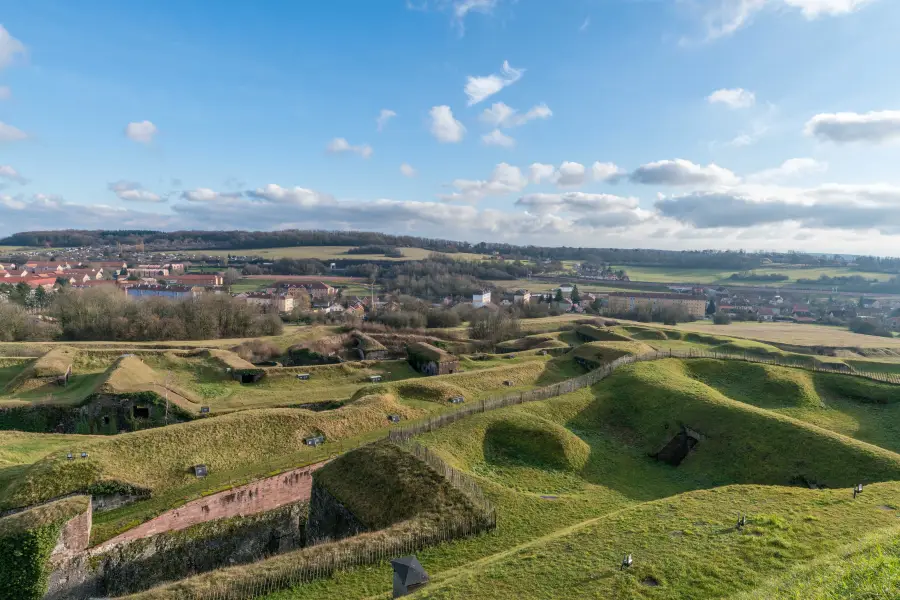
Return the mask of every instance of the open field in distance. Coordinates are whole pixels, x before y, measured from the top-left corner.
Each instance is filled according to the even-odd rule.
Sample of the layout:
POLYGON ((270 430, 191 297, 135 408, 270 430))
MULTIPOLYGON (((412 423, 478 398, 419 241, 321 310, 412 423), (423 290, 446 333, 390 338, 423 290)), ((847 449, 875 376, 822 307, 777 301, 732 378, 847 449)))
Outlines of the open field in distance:
POLYGON ((752 281, 736 281, 728 279, 737 270, 701 269, 688 269, 661 267, 615 266, 625 270, 632 281, 641 282, 674 283, 693 283, 743 285, 761 285, 776 286, 785 284, 796 283, 798 279, 817 279, 824 274, 831 277, 857 275, 870 279, 885 281, 889 280, 893 275, 886 273, 878 273, 859 271, 842 267, 814 268, 793 268, 781 266, 765 267, 755 269, 749 272, 762 275, 773 274, 787 275, 789 279, 782 282, 752 281))
MULTIPOLYGON (((255 249, 225 250, 201 250, 196 252, 197 255, 220 256, 236 255, 241 256, 258 256, 271 259, 283 258, 328 260, 343 259, 385 261, 421 260, 427 258, 433 251, 421 248, 409 248, 405 247, 400 249, 403 254, 403 258, 391 258, 377 254, 346 254, 354 246, 299 246, 297 247, 290 247, 255 249)), ((486 258, 483 254, 455 253, 446 255, 463 260, 480 260, 486 258)))
POLYGON ((815 325, 788 323, 735 322, 729 325, 715 325, 709 322, 681 323, 678 328, 687 331, 745 338, 767 342, 807 346, 880 348, 900 349, 900 339, 857 334, 842 328, 815 325))

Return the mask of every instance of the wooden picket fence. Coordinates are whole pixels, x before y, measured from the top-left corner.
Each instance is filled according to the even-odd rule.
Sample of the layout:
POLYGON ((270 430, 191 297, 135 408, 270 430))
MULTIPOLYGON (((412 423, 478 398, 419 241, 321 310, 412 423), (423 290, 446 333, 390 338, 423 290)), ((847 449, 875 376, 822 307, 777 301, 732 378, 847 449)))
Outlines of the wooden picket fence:
POLYGON ((737 360, 747 362, 859 377, 890 384, 900 385, 900 376, 894 374, 859 371, 845 365, 832 367, 779 357, 767 357, 746 353, 727 353, 692 349, 687 351, 659 351, 633 356, 624 356, 578 377, 559 383, 531 390, 487 398, 464 406, 454 411, 431 417, 424 420, 394 428, 388 434, 388 439, 395 442, 403 441, 424 433, 434 431, 477 413, 482 413, 509 406, 548 399, 570 393, 582 388, 591 386, 606 378, 619 368, 634 363, 672 358, 693 359, 737 360))
POLYGON ((238 580, 223 579, 214 589, 188 593, 195 600, 248 600, 331 576, 336 572, 362 566, 380 564, 394 558, 410 554, 435 545, 489 532, 497 527, 497 512, 473 478, 454 468, 429 449, 411 440, 404 440, 396 445, 419 459, 437 472, 470 500, 474 509, 473 514, 463 518, 448 519, 421 529, 406 530, 395 528, 380 532, 388 534, 378 539, 366 539, 365 534, 333 543, 324 542, 312 547, 315 551, 299 556, 297 564, 283 571, 273 571, 245 576, 238 580))

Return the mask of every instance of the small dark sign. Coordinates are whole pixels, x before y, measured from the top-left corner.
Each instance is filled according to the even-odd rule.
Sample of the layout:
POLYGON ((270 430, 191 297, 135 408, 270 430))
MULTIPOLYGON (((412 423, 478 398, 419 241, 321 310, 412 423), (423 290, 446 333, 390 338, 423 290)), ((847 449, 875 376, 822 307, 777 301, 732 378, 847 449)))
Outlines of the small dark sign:
POLYGON ((307 374, 303 373, 305 374, 297 374, 297 379, 300 380, 309 380, 310 376, 311 375, 307 374))
POLYGON ((320 436, 311 437, 304 440, 306 445, 315 447, 322 444, 325 440, 324 436, 320 435, 320 436))
POLYGON ((455 396, 450 398, 450 400, 449 400, 451 404, 459 404, 464 403, 464 397, 462 396, 455 396))
POLYGON ((380 375, 371 375, 373 376, 369 376, 369 380, 374 383, 377 382, 381 382, 382 380, 382 376, 380 375))
POLYGON ((507 380, 503 382, 504 387, 505 386, 510 387, 512 386, 512 382, 508 380, 507 380))
POLYGON ((401 421, 401 419, 400 415, 396 415, 392 414, 393 415, 388 415, 388 420, 393 423, 397 423, 401 421))
POLYGON ((208 476, 208 470, 206 465, 201 464, 193 466, 194 473, 196 477, 201 478, 208 476))
POLYGON ((203 414, 208 414, 210 411, 210 407, 208 406, 201 406, 200 409, 200 413, 203 414))

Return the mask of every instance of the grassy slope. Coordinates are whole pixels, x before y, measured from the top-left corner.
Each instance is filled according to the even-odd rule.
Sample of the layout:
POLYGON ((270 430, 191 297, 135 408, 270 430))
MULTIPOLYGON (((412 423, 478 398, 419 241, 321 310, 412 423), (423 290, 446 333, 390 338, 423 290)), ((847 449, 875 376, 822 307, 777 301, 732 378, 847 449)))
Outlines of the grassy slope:
POLYGON ((0 497, 1 504, 12 506, 30 504, 82 489, 98 481, 118 481, 157 491, 188 485, 195 480, 189 470, 192 465, 206 463, 212 472, 237 471, 261 464, 273 457, 295 455, 299 463, 303 454, 311 452, 303 443, 304 437, 323 432, 329 440, 347 439, 386 427, 388 414, 400 414, 407 418, 419 415, 421 411, 404 406, 389 396, 371 396, 338 410, 319 413, 297 409, 268 409, 242 412, 161 428, 130 433, 84 443, 81 448, 91 453, 88 459, 69 462, 61 455, 54 455, 37 462, 0 497))
POLYGON ((900 387, 858 378, 746 363, 695 359, 685 362, 687 373, 694 378, 711 386, 733 399, 781 413, 896 452, 900 452, 900 387))
MULTIPOLYGON (((420 438, 455 466, 475 475, 498 508, 499 526, 495 534, 429 549, 417 555, 436 581, 422 597, 556 598, 698 598, 751 588, 792 565, 832 550, 852 536, 897 522, 895 513, 879 508, 900 498, 898 484, 872 484, 855 504, 846 487, 832 491, 752 485, 693 491, 735 481, 786 483, 800 466, 846 486, 867 469, 881 479, 898 478, 899 456, 724 397, 714 389, 690 379, 678 360, 630 366, 593 388, 551 400, 480 414, 420 438), (659 443, 652 431, 666 432, 664 424, 694 414, 710 436, 678 469, 656 462, 646 455, 659 443), (616 572, 622 552, 635 552, 639 568, 621 575, 616 572), (742 512, 751 516, 751 533, 736 534, 727 530, 742 512), (663 584, 653 589, 639 583, 648 574, 663 584), (453 585, 439 588, 444 577, 453 585)), ((271 598, 370 597, 389 589, 389 571, 384 566, 358 569, 271 598)))
POLYGON ((339 457, 315 473, 313 477, 369 529, 377 530, 414 517, 436 521, 452 517, 466 517, 473 509, 467 498, 427 465, 394 445, 382 442, 359 449, 339 457))
POLYGON ((895 525, 897 512, 880 509, 879 505, 900 493, 898 483, 871 486, 868 498, 853 501, 846 490, 823 491, 755 486, 737 486, 687 493, 672 499, 659 500, 590 521, 488 559, 442 575, 414 598, 527 598, 682 599, 729 597, 732 593, 749 590, 784 572, 787 567, 831 553, 849 538, 895 525), (625 572, 618 568, 623 553, 633 553, 635 564, 625 572), (747 514, 750 524, 741 532, 733 527, 740 514, 747 514))
POLYGON ((808 564, 803 564, 774 579, 757 589, 737 596, 734 600, 842 600, 849 599, 882 600, 893 600, 900 597, 900 527, 892 527, 864 537, 808 564))

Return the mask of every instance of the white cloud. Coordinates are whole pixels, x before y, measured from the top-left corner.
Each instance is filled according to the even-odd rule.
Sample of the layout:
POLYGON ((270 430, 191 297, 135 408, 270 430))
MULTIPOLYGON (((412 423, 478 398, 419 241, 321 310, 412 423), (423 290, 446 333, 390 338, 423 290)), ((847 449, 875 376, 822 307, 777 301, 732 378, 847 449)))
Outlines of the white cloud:
POLYGON ((24 177, 15 169, 11 166, 7 165, 0 165, 0 179, 3 179, 21 184, 25 184, 29 181, 24 177))
POLYGON ((247 193, 250 197, 278 204, 298 206, 308 208, 335 204, 335 200, 332 196, 325 194, 321 194, 313 190, 299 187, 289 188, 285 188, 275 184, 270 184, 247 193))
POLYGON ((29 136, 24 132, 15 127, 2 122, 0 122, 0 142, 7 142, 18 141, 26 139, 29 136))
POLYGON ((754 93, 741 88, 733 89, 719 89, 712 93, 707 99, 710 104, 720 103, 725 105, 732 109, 748 108, 754 105, 756 100, 754 93))
POLYGON ((10 99, 12 96, 11 88, 8 86, 0 86, 0 101, 10 99))
POLYGON ((168 199, 143 188, 139 183, 124 181, 116 181, 108 184, 109 190, 114 192, 119 199, 130 202, 144 202, 155 203, 166 202, 168 199))
POLYGON ((11 36, 4 26, 0 24, 0 69, 4 68, 10 65, 16 57, 25 53, 25 46, 17 39, 11 36))
POLYGON ((569 162, 567 161, 562 163, 555 174, 555 183, 561 187, 574 187, 584 184, 586 169, 582 164, 575 162, 569 162))
POLYGON ((368 144, 356 145, 352 145, 344 138, 336 137, 325 147, 328 152, 337 154, 344 153, 354 153, 366 159, 370 157, 373 153, 373 149, 368 144))
POLYGON ((864 142, 873 143, 881 143, 900 138, 900 111, 895 110, 875 111, 863 114, 848 112, 825 114, 818 114, 808 121, 805 128, 805 133, 823 140, 838 143, 864 142))
POLYGON ((229 202, 241 198, 242 194, 239 192, 220 192, 207 188, 198 188, 191 190, 185 190, 181 195, 182 199, 191 202, 203 202, 207 203, 216 202, 229 202))
POLYGON ((498 0, 453 0, 452 7, 454 18, 454 22, 459 29, 460 35, 464 34, 465 27, 464 25, 466 16, 472 12, 477 12, 485 14, 490 14, 498 3, 498 0))
POLYGON ((623 170, 613 163, 603 163, 596 161, 592 166, 592 176, 595 181, 614 182, 616 181, 625 174, 623 170))
POLYGON ((504 88, 518 81, 526 70, 512 68, 507 61, 504 61, 501 70, 500 74, 493 74, 486 76, 468 76, 465 88, 465 92, 468 97, 468 105, 471 106, 478 103, 495 94, 504 88))
POLYGON ((407 177, 411 178, 415 177, 417 173, 415 169, 407 163, 400 164, 400 170, 401 174, 407 177))
POLYGON ((473 180, 457 179, 452 182, 452 186, 457 189, 452 193, 438 196, 445 201, 474 203, 488 196, 502 196, 510 193, 522 191, 529 183, 528 178, 524 176, 519 168, 505 163, 498 163, 488 180, 473 180))
POLYGON ((824 16, 837 16, 849 14, 875 1, 876 0, 722 0, 713 4, 713 8, 703 16, 707 31, 707 41, 730 35, 749 24, 754 16, 765 8, 779 9, 788 8, 799 9, 804 17, 809 20, 824 16))
POLYGON ((505 134, 498 129, 495 129, 489 133, 482 135, 482 141, 485 145, 494 146, 499 146, 509 148, 515 146, 515 140, 511 137, 505 134))
POLYGON ((639 167, 629 175, 629 179, 635 183, 654 185, 682 186, 689 185, 733 185, 739 182, 739 178, 730 170, 711 164, 706 167, 681 159, 665 160, 646 164, 639 167))
POLYGON ((596 194, 580 192, 568 192, 560 194, 531 194, 520 197, 515 204, 526 209, 531 213, 541 216, 551 214, 564 213, 578 216, 572 224, 595 228, 613 228, 635 225, 652 218, 652 213, 639 208, 637 198, 603 194, 596 194))
POLYGON ((556 170, 554 165, 539 163, 533 163, 529 168, 529 179, 531 183, 538 184, 543 180, 552 178, 556 170))
POLYGON ((747 177, 748 181, 756 183, 763 183, 780 181, 792 177, 814 173, 821 173, 827 170, 828 164, 812 158, 795 158, 787 160, 778 167, 764 170, 747 177))
POLYGON ((389 120, 398 115, 395 111, 387 109, 382 109, 376 119, 377 131, 381 132, 384 128, 389 120))
POLYGON ((745 186, 718 192, 694 192, 657 201, 656 206, 661 215, 700 229, 723 228, 744 228, 791 223, 804 228, 830 230, 875 231, 887 235, 900 235, 900 212, 895 209, 900 200, 900 187, 884 184, 856 185, 828 184, 812 188, 796 188, 772 186, 745 186))
POLYGON ((126 126, 125 133, 128 138, 134 141, 142 143, 148 143, 152 142, 158 130, 156 126, 150 121, 145 120, 140 122, 131 122, 126 126))
POLYGON ((833 16, 850 13, 875 0, 784 0, 785 4, 791 7, 799 8, 808 19, 813 19, 824 15, 829 16, 833 16))
POLYGON ((481 120, 495 127, 509 128, 521 126, 532 120, 549 118, 553 113, 546 104, 536 105, 524 114, 520 114, 517 110, 510 107, 504 103, 498 102, 483 111, 481 115, 481 120))
POLYGON ((456 143, 461 141, 465 135, 466 129, 461 122, 455 119, 449 106, 442 105, 433 107, 430 112, 431 121, 431 133, 437 140, 443 143, 456 143))

